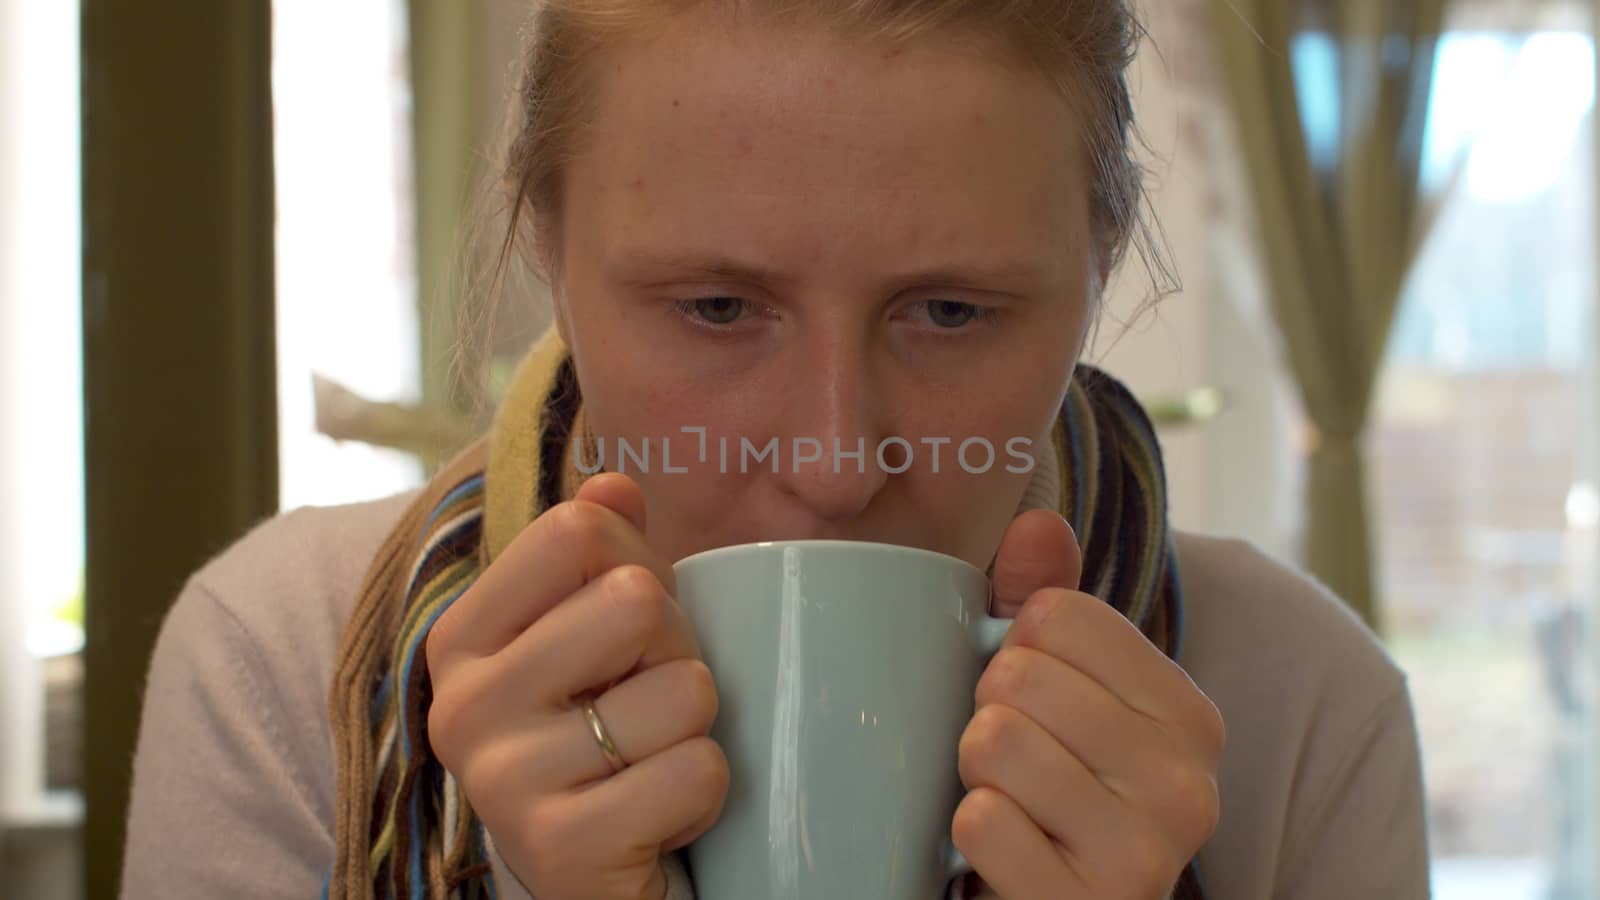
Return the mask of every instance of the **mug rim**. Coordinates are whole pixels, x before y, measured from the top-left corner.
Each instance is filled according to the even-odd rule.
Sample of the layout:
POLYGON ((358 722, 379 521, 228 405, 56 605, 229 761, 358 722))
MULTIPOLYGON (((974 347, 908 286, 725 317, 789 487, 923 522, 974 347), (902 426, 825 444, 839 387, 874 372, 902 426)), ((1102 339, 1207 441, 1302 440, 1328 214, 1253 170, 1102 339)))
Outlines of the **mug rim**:
POLYGON ((953 564, 987 581, 987 573, 964 559, 938 551, 906 545, 875 541, 861 541, 837 539, 788 539, 782 540, 748 542, 707 549, 687 556, 672 565, 674 569, 688 564, 711 560, 730 555, 797 548, 809 550, 843 550, 860 551, 865 550, 888 555, 918 556, 948 564, 953 564))

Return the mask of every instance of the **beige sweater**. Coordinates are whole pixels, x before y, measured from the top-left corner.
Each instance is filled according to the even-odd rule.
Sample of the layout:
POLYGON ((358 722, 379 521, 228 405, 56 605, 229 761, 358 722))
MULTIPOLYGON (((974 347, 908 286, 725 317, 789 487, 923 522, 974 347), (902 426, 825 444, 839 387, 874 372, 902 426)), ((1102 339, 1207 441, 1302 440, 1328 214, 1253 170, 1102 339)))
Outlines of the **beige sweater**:
MULTIPOLYGON (((305 898, 320 895, 333 855, 336 763, 325 707, 337 643, 365 566, 408 500, 404 496, 362 505, 298 510, 266 522, 193 576, 164 622, 151 666, 134 770, 122 896, 126 898, 305 898)), ((1412 708, 1403 675, 1356 618, 1322 588, 1243 543, 1178 534, 1177 551, 1185 591, 1186 617, 1181 663, 1222 711, 1229 738, 1219 774, 1223 813, 1218 830, 1199 856, 1210 900, 1407 900, 1429 896, 1422 780, 1412 708)), ((524 900, 529 896, 495 855, 498 896, 524 900)), ((693 897, 681 866, 673 866, 673 900, 693 897)))

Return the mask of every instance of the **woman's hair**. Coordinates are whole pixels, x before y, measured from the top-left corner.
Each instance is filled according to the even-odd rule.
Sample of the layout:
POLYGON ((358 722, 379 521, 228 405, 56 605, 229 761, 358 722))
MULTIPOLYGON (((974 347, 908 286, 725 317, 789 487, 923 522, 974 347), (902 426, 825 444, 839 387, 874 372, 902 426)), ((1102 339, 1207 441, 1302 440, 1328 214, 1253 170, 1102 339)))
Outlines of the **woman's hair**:
MULTIPOLYGON (((540 281, 558 278, 561 211, 566 163, 582 150, 583 126, 589 118, 594 66, 584 64, 616 40, 646 33, 683 11, 716 2, 737 18, 829 27, 856 38, 899 44, 939 29, 968 29, 1013 48, 1050 80, 1083 121, 1082 139, 1091 170, 1091 224, 1097 263, 1108 273, 1117 267, 1132 245, 1160 285, 1171 281, 1163 250, 1146 209, 1145 170, 1134 154, 1138 140, 1127 74, 1145 32, 1128 0, 537 0, 526 30, 514 103, 502 122, 501 152, 473 225, 492 229, 482 271, 468 290, 461 335, 485 334, 516 271, 540 281), (548 250, 543 266, 535 251, 541 245, 548 250)), ((480 362, 493 351, 480 347, 480 362)))

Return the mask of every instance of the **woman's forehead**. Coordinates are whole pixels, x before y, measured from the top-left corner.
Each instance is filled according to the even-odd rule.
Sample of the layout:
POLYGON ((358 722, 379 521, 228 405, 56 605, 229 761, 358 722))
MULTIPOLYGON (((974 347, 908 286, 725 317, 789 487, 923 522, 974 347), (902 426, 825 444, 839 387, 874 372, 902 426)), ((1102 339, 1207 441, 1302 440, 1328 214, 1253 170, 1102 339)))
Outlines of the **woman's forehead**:
POLYGON ((1025 123, 1030 137, 1048 133, 1060 145, 1077 131, 1072 114, 1055 85, 1034 67, 1019 64, 1015 52, 997 40, 977 42, 961 33, 941 29, 895 45, 847 38, 836 31, 804 26, 752 23, 735 26, 692 13, 675 16, 669 26, 636 39, 616 41, 604 51, 591 86, 596 91, 596 127, 650 126, 685 129, 737 126, 780 134, 816 130, 845 137, 883 119, 882 135, 912 124, 908 138, 927 141, 929 130, 941 130, 945 139, 973 129, 1017 131, 1025 123))
POLYGON ((937 256, 987 241, 1025 254, 1031 244, 1057 248, 1087 221, 1088 172, 1081 159, 1072 110, 1043 76, 925 36, 892 53, 818 30, 753 26, 738 30, 682 27, 668 29, 653 40, 614 48, 600 69, 591 127, 568 173, 572 202, 568 224, 580 233, 586 223, 612 247, 635 247, 638 236, 693 232, 722 244, 774 239, 821 256, 848 246, 894 239, 937 256))

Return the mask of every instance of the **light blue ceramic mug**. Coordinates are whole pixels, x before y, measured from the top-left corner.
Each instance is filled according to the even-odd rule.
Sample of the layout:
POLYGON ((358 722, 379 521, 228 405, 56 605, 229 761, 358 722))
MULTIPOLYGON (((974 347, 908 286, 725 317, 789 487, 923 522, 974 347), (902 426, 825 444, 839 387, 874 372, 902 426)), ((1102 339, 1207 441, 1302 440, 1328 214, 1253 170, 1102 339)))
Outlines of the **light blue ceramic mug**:
POLYGON ((973 691, 984 664, 998 649, 1010 621, 987 617, 990 585, 983 571, 957 558, 915 548, 845 541, 795 541, 723 547, 686 558, 676 565, 677 597, 691 622, 718 688, 721 708, 711 734, 728 757, 732 782, 719 822, 686 851, 698 900, 942 900, 954 879, 969 869, 950 843, 950 822, 963 793, 957 769, 958 741, 974 710, 973 691))

